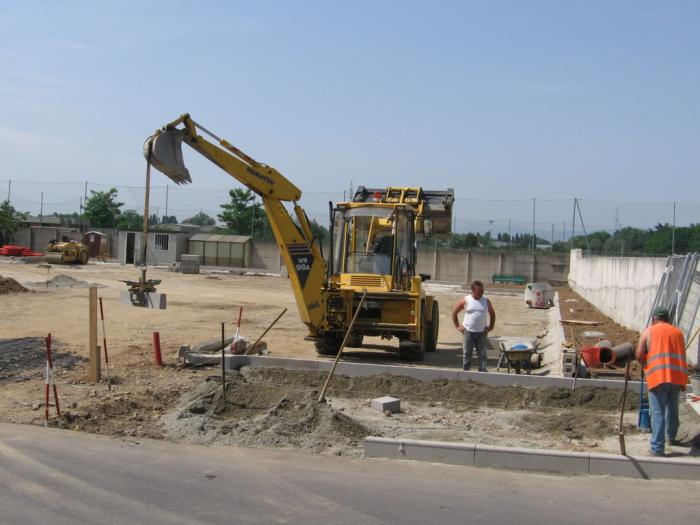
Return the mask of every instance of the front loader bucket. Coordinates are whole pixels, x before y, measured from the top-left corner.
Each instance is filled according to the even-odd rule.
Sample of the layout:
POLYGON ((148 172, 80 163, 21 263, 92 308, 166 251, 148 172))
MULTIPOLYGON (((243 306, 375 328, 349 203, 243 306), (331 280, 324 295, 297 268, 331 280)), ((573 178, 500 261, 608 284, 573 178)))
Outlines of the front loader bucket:
POLYGON ((148 159, 149 144, 151 144, 151 154, 150 159, 151 165, 164 174, 177 184, 186 184, 192 182, 189 172, 185 166, 183 158, 181 145, 183 140, 184 131, 172 128, 163 130, 148 138, 144 144, 144 156, 148 159))

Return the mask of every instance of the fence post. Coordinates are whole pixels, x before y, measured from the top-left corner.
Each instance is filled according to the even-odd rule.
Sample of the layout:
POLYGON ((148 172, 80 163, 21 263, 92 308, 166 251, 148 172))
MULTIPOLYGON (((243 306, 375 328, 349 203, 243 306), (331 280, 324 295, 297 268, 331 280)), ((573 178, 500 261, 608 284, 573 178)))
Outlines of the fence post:
POLYGON ((434 247, 433 262, 432 275, 432 279, 434 280, 438 280, 437 270, 438 268, 438 257, 437 240, 435 240, 434 247))

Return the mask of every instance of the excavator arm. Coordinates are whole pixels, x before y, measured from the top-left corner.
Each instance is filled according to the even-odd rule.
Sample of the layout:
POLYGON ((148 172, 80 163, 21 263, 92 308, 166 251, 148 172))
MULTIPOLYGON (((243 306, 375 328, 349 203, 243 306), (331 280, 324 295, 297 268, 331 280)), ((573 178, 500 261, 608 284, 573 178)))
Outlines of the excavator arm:
POLYGON ((278 171, 270 166, 260 163, 225 140, 218 137, 185 114, 165 126, 147 139, 144 145, 144 154, 151 164, 177 184, 185 184, 191 182, 190 174, 184 164, 181 148, 182 141, 261 197, 275 238, 287 267, 300 317, 307 326, 311 336, 316 336, 323 319, 325 308, 322 289, 326 274, 326 267, 318 244, 313 237, 308 219, 303 209, 297 204, 301 197, 301 191, 278 171), (297 224, 283 203, 292 201, 297 224))

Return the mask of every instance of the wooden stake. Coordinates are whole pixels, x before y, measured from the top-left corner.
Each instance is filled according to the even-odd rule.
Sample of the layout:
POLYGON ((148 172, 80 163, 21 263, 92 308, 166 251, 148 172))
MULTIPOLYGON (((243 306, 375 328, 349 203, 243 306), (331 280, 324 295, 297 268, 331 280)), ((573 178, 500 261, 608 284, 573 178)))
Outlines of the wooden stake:
POLYGON ((97 289, 96 285, 89 288, 89 331, 88 352, 89 356, 88 375, 88 381, 95 384, 101 380, 101 358, 97 343, 97 308, 98 310, 97 289))

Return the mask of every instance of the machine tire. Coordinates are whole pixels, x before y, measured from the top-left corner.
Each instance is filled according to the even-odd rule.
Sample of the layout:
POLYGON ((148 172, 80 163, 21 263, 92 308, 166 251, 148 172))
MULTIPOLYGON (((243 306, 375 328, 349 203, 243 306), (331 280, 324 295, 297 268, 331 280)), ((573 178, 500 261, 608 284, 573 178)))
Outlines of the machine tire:
POLYGON ((88 263, 89 259, 89 255, 87 251, 81 251, 79 254, 79 260, 80 264, 84 265, 88 263))
POLYGON ((315 343, 316 350, 319 355, 332 356, 336 356, 340 350, 340 346, 342 343, 342 339, 331 335, 326 335, 328 336, 323 336, 316 340, 315 343))
POLYGON ((399 344, 399 356, 401 360, 415 362, 424 360, 424 349, 422 344, 410 341, 401 341, 399 344))
POLYGON ((432 321, 426 321, 424 327, 424 333, 422 343, 424 352, 432 352, 436 351, 439 331, 439 307, 438 303, 435 299, 432 303, 432 321))
POLYGON ((346 343, 346 347, 361 347, 363 342, 363 335, 361 334, 351 334, 348 338, 348 339, 346 343))

